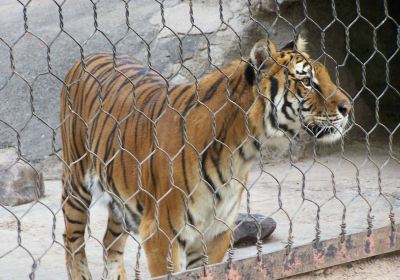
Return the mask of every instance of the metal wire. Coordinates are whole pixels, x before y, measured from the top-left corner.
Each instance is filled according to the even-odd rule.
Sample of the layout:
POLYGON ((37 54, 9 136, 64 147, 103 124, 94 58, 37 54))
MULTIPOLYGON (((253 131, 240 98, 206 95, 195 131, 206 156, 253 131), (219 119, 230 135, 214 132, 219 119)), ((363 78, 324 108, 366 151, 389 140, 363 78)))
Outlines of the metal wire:
MULTIPOLYGON (((121 210, 123 234, 128 236, 128 255, 134 258, 126 268, 128 276, 137 279, 148 279, 144 247, 157 233, 168 240, 168 251, 165 270, 171 279, 175 269, 173 248, 188 231, 200 240, 201 262, 204 278, 209 275, 210 252, 217 249, 207 246, 206 236, 218 224, 231 234, 242 228, 244 221, 232 226, 217 213, 219 192, 233 185, 239 185, 243 191, 241 211, 254 223, 257 231, 250 249, 238 248, 232 234, 224 260, 228 272, 234 267, 236 259, 251 254, 257 257, 260 267, 266 268, 262 254, 285 247, 287 264, 294 258, 293 249, 296 245, 312 243, 316 251, 324 239, 336 237, 344 244, 348 233, 366 231, 369 238, 376 227, 390 226, 394 238, 400 207, 398 194, 393 186, 399 182, 395 176, 400 164, 399 136, 400 118, 390 121, 385 118, 388 97, 400 102, 399 84, 393 80, 400 47, 400 26, 386 0, 380 6, 384 17, 372 21, 360 0, 354 0, 354 18, 349 20, 343 17, 340 4, 336 1, 322 1, 330 8, 331 18, 327 24, 314 18, 316 1, 302 1, 290 4, 279 1, 194 1, 144 1, 122 0, 109 4, 102 0, 53 0, 40 6, 40 1, 7 0, 1 10, 18 14, 21 33, 6 29, 0 31, 0 101, 4 107, 17 100, 10 92, 26 88, 24 100, 29 107, 13 105, 18 111, 0 110, 0 148, 15 148, 16 159, 4 166, 0 158, 0 175, 22 164, 33 170, 36 199, 26 205, 10 206, 7 201, 0 201, 0 243, 8 245, 0 253, 0 273, 11 279, 22 277, 33 279, 53 279, 42 270, 50 267, 64 280, 68 276, 63 257, 55 257, 65 253, 77 257, 63 243, 62 209, 69 199, 85 205, 88 221, 85 241, 81 246, 93 248, 88 255, 99 249, 106 263, 110 247, 120 240, 121 236, 106 246, 98 233, 96 208, 107 193, 121 210), (306 28, 317 30, 321 39, 310 42, 312 65, 319 63, 330 66, 332 81, 343 91, 347 81, 353 79, 353 92, 347 91, 352 103, 350 123, 338 144, 330 150, 317 143, 318 134, 308 138, 301 133, 291 136, 279 127, 283 135, 280 141, 288 143, 276 163, 271 156, 273 138, 263 142, 253 135, 249 123, 249 113, 232 99, 234 91, 233 73, 224 73, 224 67, 234 56, 241 65, 251 64, 248 58, 251 47, 257 42, 249 35, 255 30, 273 42, 276 38, 294 38, 306 28), (137 165, 137 190, 127 199, 120 198, 108 180, 102 181, 103 194, 88 204, 72 187, 76 179, 72 172, 87 157, 101 163, 101 176, 106 178, 114 161, 123 153, 137 165), (57 85, 50 88, 52 99, 58 99, 61 88, 66 88, 68 111, 86 127, 85 154, 72 162, 66 162, 60 152, 60 131, 67 120, 55 121, 42 110, 44 89, 40 85, 48 77, 57 85), (132 88, 133 105, 128 115, 121 120, 103 107, 108 88, 86 64, 86 59, 93 50, 92 44, 98 44, 100 51, 112 52, 114 72, 125 78, 132 88), (123 72, 117 62, 122 50, 139 57, 148 68, 145 74, 154 73, 162 79, 166 108, 154 119, 138 106, 137 87, 146 79, 132 80, 123 72), (228 178, 214 189, 206 173, 208 149, 217 145, 234 157, 248 142, 257 142, 259 158, 254 164, 248 181, 236 177, 232 159, 227 165, 228 178), (72 65, 74 56, 80 61, 84 72, 100 86, 97 93, 98 111, 88 123, 75 109, 70 93, 71 85, 64 82, 65 74, 72 65), (124 145, 124 127, 128 118, 139 115, 151 125, 151 140, 155 146, 145 158, 140 158, 124 145), (61 203, 52 189, 49 196, 41 197, 40 190, 42 171, 37 163, 49 155, 57 159, 57 164, 69 171, 64 180, 67 196, 61 203), (135 200, 143 193, 154 205, 155 231, 143 239, 129 229, 129 203, 135 200), (243 114, 247 136, 233 149, 218 136, 218 116, 230 104, 243 114), (101 158, 91 146, 88 132, 101 114, 112 120, 118 147, 108 159, 101 158), (145 167, 158 153, 169 160, 168 166, 158 166, 168 171, 170 189, 162 195, 155 195, 144 185, 145 167), (197 155, 199 181, 188 194, 176 181, 177 160, 189 148, 197 155), (176 229, 172 238, 163 226, 161 206, 170 194, 176 191, 183 197, 184 225, 176 229), (212 108, 200 95, 202 77, 211 72, 218 72, 227 85, 223 92, 227 102, 220 108, 212 108), (174 113, 181 124, 183 144, 173 156, 163 145, 158 130, 167 111, 174 113), (188 117, 200 107, 210 119, 211 141, 200 150, 192 143, 188 127, 188 117), (208 225, 201 228, 191 221, 190 206, 196 192, 205 186, 212 192, 212 213, 208 225), (184 113, 177 110, 170 95, 179 78, 194 85, 193 103, 184 113), (371 53, 364 59, 354 47, 354 30, 360 23, 371 31, 371 53), (38 32, 35 13, 46 14, 47 9, 54 11, 58 18, 56 34, 50 31, 38 32), (25 41, 37 44, 44 55, 45 69, 38 67, 30 73, 20 65, 33 63, 27 55, 34 52, 25 41), (47 130, 47 151, 34 159, 31 151, 41 144, 39 138, 34 143, 24 142, 34 130, 47 130), (92 18, 88 37, 82 25, 82 35, 71 27, 72 18, 85 5, 91 10, 91 14, 83 13, 81 18, 92 18), (336 26, 343 31, 341 38, 344 43, 342 60, 332 54, 329 36, 336 26), (381 32, 390 24, 395 35, 392 44, 395 50, 388 56, 382 46, 381 32), (277 225, 274 240, 265 242, 262 238, 263 222, 268 218, 275 218, 277 225), (109 10, 114 4, 121 12, 122 24, 116 25, 110 35, 106 22, 116 15, 109 10), (371 128, 364 123, 362 111, 353 110, 364 101, 364 110, 371 109, 373 122, 371 128), (375 72, 383 74, 383 90, 377 89, 369 83, 375 72), (218 20, 211 31, 205 26, 211 18, 202 13, 205 4, 218 20), (31 240, 44 238, 42 229, 48 225, 49 240, 39 248, 31 240), (181 18, 184 31, 173 21, 171 14, 177 6, 186 13, 173 15, 181 18), (343 78, 343 72, 353 65, 358 65, 360 74, 343 78), (303 158, 298 160, 295 146, 301 145, 303 138, 307 139, 303 158), (58 52, 62 43, 67 46, 69 59, 63 59, 58 52), (370 70, 375 58, 383 61, 384 69, 370 70), (227 53, 223 66, 214 53, 219 51, 227 53), (302 12, 300 16, 288 14, 287 4, 302 12), (192 57, 187 54, 191 40, 195 41, 192 57), (17 266, 28 263, 30 268, 21 272, 17 266), (162 57, 163 51, 169 51, 169 62, 162 57), (255 216, 260 213, 265 216, 262 221, 255 216), (143 30, 143 22, 147 22, 148 30, 143 30), (41 221, 36 215, 47 217, 41 221), (28 222, 33 216, 34 224, 28 222), (265 5, 271 10, 262 10, 265 5)), ((277 118, 279 103, 263 94, 261 84, 254 87, 258 94, 256 98, 266 101, 277 118)), ((93 266, 93 274, 105 280, 112 272, 112 266, 103 267, 99 258, 93 266)), ((324 102, 322 115, 328 116, 329 97, 324 96, 318 88, 313 88, 324 102)), ((287 65, 282 65, 286 74, 286 92, 290 92, 287 65)), ((60 177, 57 181, 57 190, 61 189, 60 177)), ((1 22, 16 22, 11 17, 1 22)), ((277 41, 278 48, 287 42, 277 41)), ((45 187, 52 183, 45 178, 45 187)), ((304 130, 310 129, 303 123, 304 130)))

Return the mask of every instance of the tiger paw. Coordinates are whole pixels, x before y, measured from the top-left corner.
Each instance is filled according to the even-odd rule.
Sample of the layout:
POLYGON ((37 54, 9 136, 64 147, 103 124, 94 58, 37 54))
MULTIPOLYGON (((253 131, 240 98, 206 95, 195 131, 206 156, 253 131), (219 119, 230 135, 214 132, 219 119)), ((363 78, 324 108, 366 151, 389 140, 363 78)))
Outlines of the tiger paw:
POLYGON ((272 218, 268 217, 258 214, 249 215, 245 213, 240 213, 235 223, 235 227, 233 235, 234 239, 234 246, 244 246, 255 245, 257 241, 257 237, 258 229, 257 224, 259 224, 261 231, 260 240, 265 241, 274 231, 276 227, 276 222, 272 218))

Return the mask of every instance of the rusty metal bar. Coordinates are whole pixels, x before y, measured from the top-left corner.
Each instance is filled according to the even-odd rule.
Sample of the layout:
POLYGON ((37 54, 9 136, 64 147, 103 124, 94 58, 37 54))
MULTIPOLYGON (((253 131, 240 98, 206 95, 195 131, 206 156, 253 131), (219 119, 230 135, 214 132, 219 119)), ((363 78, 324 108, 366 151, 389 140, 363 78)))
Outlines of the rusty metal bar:
POLYGON ((229 270, 227 262, 208 266, 204 269, 203 267, 157 278, 155 279, 208 279, 278 279, 312 271, 382 254, 400 250, 400 223, 393 228, 389 226, 373 230, 369 237, 367 232, 363 232, 346 235, 344 242, 341 242, 341 237, 321 241, 317 244, 311 243, 292 248, 288 255, 286 249, 261 255, 261 260, 256 257, 252 257, 233 261, 229 270))

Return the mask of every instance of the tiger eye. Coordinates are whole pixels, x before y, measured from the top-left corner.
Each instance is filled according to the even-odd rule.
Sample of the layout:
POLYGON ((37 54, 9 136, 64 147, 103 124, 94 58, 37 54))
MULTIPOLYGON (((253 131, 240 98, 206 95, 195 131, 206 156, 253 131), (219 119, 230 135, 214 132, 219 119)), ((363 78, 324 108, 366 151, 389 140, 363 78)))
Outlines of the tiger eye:
POLYGON ((304 78, 303 80, 302 78, 302 82, 306 87, 307 85, 307 87, 311 85, 311 81, 310 78, 304 78))

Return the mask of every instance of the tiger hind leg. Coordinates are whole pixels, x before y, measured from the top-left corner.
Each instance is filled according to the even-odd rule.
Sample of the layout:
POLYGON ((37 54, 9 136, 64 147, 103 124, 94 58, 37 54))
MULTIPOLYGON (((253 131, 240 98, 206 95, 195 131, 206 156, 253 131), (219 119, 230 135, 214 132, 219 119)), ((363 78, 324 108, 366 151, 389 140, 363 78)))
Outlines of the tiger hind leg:
POLYGON ((91 196, 83 183, 77 181, 80 180, 73 176, 72 179, 68 179, 68 174, 65 170, 63 177, 62 208, 64 215, 65 229, 64 236, 65 252, 67 272, 70 279, 84 279, 88 280, 92 279, 88 266, 85 250, 85 232, 88 215, 88 208, 91 202, 91 196))
POLYGON ((124 266, 124 253, 126 241, 128 236, 128 232, 137 232, 138 225, 140 217, 135 212, 133 214, 135 218, 133 218, 131 213, 125 208, 125 210, 119 203, 114 200, 112 200, 109 205, 109 214, 107 228, 103 241, 104 249, 104 253, 105 267, 103 275, 104 279, 111 280, 125 280, 127 278, 124 266))

